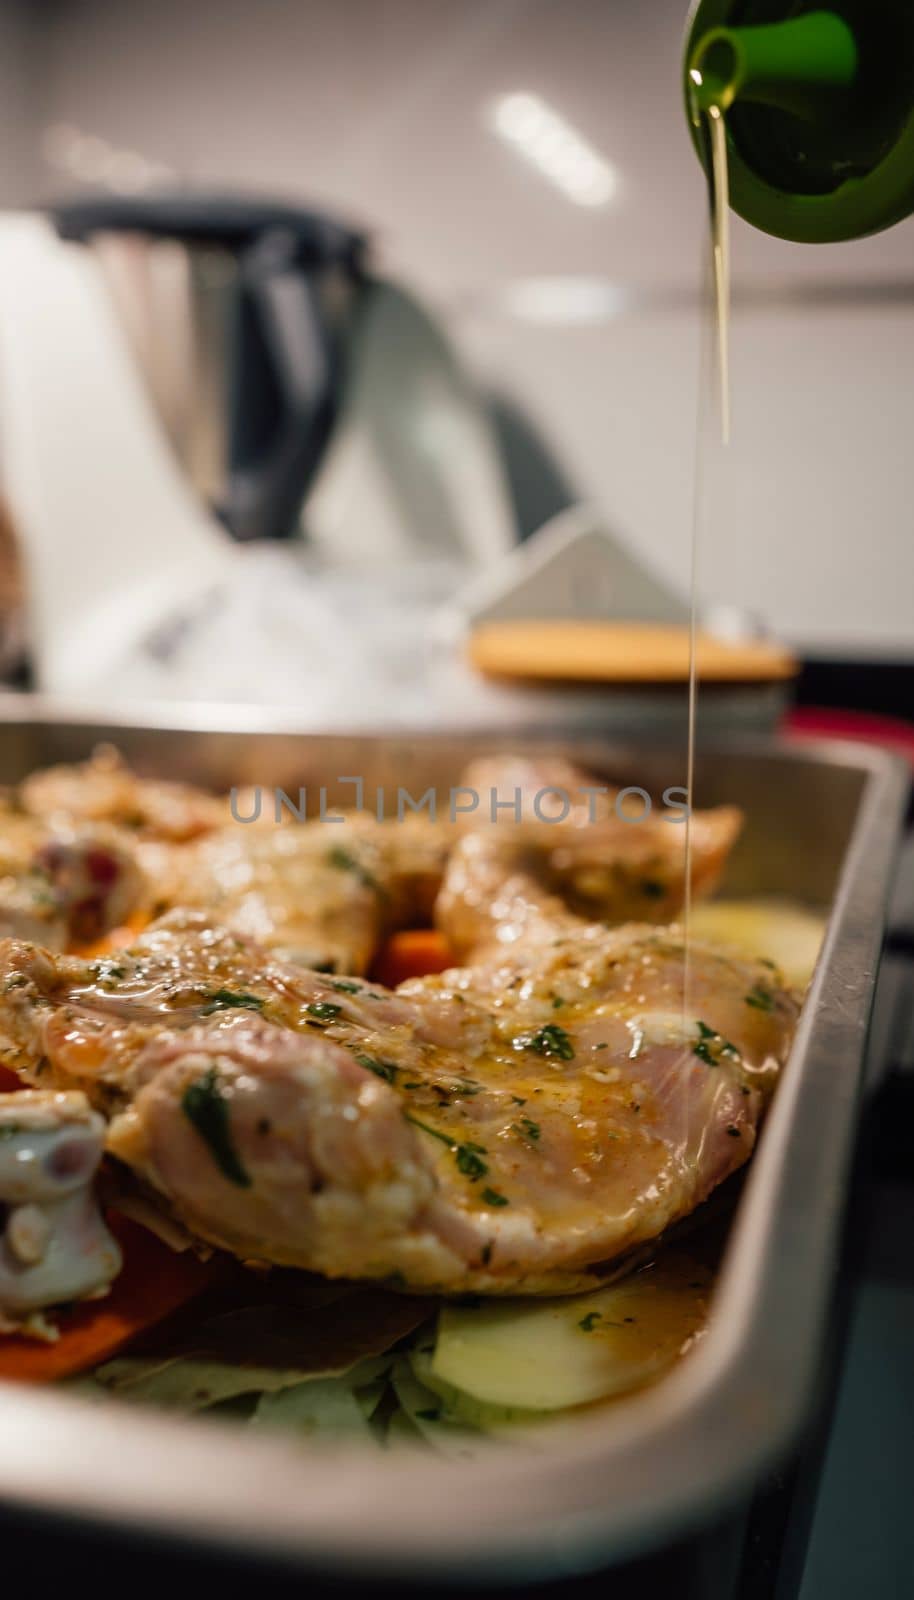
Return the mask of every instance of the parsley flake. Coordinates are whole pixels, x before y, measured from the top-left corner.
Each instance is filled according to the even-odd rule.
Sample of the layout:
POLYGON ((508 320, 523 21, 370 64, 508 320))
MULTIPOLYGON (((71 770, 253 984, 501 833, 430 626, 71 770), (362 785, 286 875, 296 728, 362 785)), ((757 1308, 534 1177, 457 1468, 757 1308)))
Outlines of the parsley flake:
POLYGON ((318 1001, 307 1005, 306 1010, 310 1015, 323 1022, 330 1022, 340 1015, 342 1008, 338 1005, 330 1002, 318 1001))
POLYGON ((218 1168, 227 1179, 238 1187, 249 1188, 252 1182, 238 1155, 232 1139, 227 1098, 222 1088, 215 1068, 210 1068, 207 1072, 188 1086, 184 1092, 181 1103, 183 1111, 207 1146, 218 1168))
POLYGON ((203 1014, 207 1015, 224 1009, 241 1008, 261 1011, 266 1003, 262 998, 246 992, 236 992, 225 989, 220 989, 207 996, 207 1003, 203 1008, 203 1014))
POLYGON ((531 1034, 517 1036, 512 1042, 516 1050, 528 1050, 547 1058, 564 1060, 568 1061, 574 1059, 574 1049, 571 1039, 565 1030, 556 1024, 548 1024, 531 1034))
POLYGON ((395 1082, 397 1071, 395 1064, 364 1054, 356 1054, 355 1059, 358 1064, 378 1077, 390 1084, 395 1082))

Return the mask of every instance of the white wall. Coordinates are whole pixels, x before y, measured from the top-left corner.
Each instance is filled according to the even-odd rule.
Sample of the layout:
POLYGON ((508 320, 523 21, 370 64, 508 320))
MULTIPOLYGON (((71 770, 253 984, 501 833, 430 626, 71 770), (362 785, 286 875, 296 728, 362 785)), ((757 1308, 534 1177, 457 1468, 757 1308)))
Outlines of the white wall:
POLYGON ((39 182, 35 111, 35 76, 28 0, 0 0, 0 204, 11 205, 26 203, 33 195, 39 182))
MULTIPOLYGON (((686 135, 677 79, 685 0, 170 0, 60 0, 33 11, 41 116, 46 123, 65 121, 168 165, 183 178, 285 193, 332 207, 375 227, 380 255, 442 309, 472 361, 541 422, 581 484, 628 543, 682 585, 687 582, 693 477, 699 256, 703 231, 703 184, 686 135), (571 205, 495 140, 485 121, 493 96, 516 89, 534 90, 555 105, 620 169, 619 201, 597 212, 571 205), (526 322, 506 308, 518 279, 591 277, 635 293, 630 308, 573 325, 526 322)), ((909 441, 914 380, 914 222, 870 241, 827 249, 789 246, 736 225, 735 441, 729 462, 711 462, 713 512, 701 556, 702 594, 747 606, 799 641, 914 649, 914 532, 909 441)))

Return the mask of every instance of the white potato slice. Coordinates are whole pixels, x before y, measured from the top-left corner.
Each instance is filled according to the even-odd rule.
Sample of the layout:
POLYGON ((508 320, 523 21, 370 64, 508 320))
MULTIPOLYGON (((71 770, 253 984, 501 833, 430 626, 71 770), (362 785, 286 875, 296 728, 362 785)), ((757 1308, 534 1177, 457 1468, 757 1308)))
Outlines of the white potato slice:
POLYGON ((432 1353, 415 1349, 409 1355, 410 1367, 420 1387, 431 1395, 433 1402, 440 1410, 442 1424, 448 1427, 489 1434, 515 1433, 525 1425, 534 1424, 543 1425, 543 1413, 522 1408, 488 1404, 447 1382, 432 1370, 432 1353))
POLYGON ((754 898, 713 901, 696 905, 691 916, 694 936, 730 946, 741 955, 766 958, 778 966, 791 986, 801 991, 807 987, 812 975, 824 935, 826 917, 790 900, 773 898, 754 898))
MULTIPOLYGON (((424 1379, 430 1386, 459 1393, 503 1412, 549 1412, 582 1405, 639 1388, 672 1364, 698 1336, 706 1320, 711 1275, 706 1268, 680 1253, 671 1254, 603 1291, 558 1300, 495 1302, 477 1307, 451 1306, 441 1311, 435 1346, 424 1379)), ((450 1408, 472 1422, 471 1409, 455 1407, 450 1408)))

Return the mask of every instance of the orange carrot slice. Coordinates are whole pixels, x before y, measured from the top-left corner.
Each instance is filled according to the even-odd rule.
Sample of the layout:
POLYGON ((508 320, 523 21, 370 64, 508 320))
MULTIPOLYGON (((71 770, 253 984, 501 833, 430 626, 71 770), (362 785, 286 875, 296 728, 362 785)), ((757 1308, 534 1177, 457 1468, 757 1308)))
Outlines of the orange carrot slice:
POLYGON ((110 929, 98 939, 88 943, 75 943, 69 947, 71 953, 90 959, 130 946, 144 930, 150 919, 145 911, 136 911, 122 924, 110 929))
POLYGON ((393 935, 380 950, 372 969, 372 978, 392 989, 408 979, 441 972, 455 964, 454 957, 442 935, 435 929, 406 930, 393 935))

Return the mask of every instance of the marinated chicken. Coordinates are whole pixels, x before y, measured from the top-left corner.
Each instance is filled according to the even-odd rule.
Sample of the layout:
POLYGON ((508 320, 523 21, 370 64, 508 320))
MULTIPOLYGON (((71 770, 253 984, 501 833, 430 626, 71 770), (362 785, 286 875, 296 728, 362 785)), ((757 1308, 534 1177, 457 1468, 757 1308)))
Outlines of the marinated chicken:
POLYGON ((526 876, 505 880, 477 964, 387 991, 371 983, 306 972, 197 916, 172 914, 114 960, 89 963, 10 941, 1 950, 2 1058, 28 1081, 81 1089, 109 1116, 108 1150, 143 1180, 190 1232, 239 1255, 339 1276, 389 1279, 422 1291, 571 1292, 605 1278, 618 1259, 689 1212, 749 1156, 762 1110, 790 1042, 797 1007, 771 968, 692 946, 688 1014, 683 1015, 683 943, 677 930, 635 925, 612 930, 573 918, 526 876))
MULTIPOLYGON (((668 923, 681 912, 685 889, 685 842, 682 829, 661 817, 633 826, 609 810, 591 822, 580 813, 550 824, 528 820, 467 831, 449 859, 449 869, 435 908, 436 919, 458 959, 477 948, 501 922, 500 895, 504 882, 519 872, 536 880, 542 890, 559 896, 564 906, 579 916, 607 923, 641 922, 668 923)), ((694 813, 691 824, 691 884, 695 897, 713 890, 742 825, 741 812, 730 806, 694 813)))
POLYGON ((12 811, 0 819, 0 934, 35 940, 54 950, 95 940, 127 917, 144 896, 146 879, 132 850, 115 829, 103 825, 74 827, 62 819, 53 827, 12 811))
MULTIPOLYGON (((664 922, 678 914, 685 894, 685 841, 681 810, 628 821, 614 791, 566 761, 550 758, 492 757, 472 763, 462 777, 459 815, 410 814, 381 823, 367 811, 334 814, 334 820, 279 826, 264 818, 255 826, 229 819, 229 803, 184 785, 141 779, 108 747, 80 766, 50 768, 25 780, 0 826, 0 931, 58 948, 90 942, 132 915, 141 921, 174 908, 206 909, 215 921, 308 968, 363 974, 389 932, 430 921, 450 853, 460 835, 477 831, 489 841, 482 847, 502 873, 523 865, 581 915, 610 923, 632 920, 664 922)), ((692 887, 697 895, 712 888, 741 825, 738 811, 726 807, 695 814, 692 825, 692 887)), ((473 946, 473 934, 451 903, 443 914, 458 957, 473 946)))
POLYGON ((174 907, 206 909, 217 922, 259 942, 282 957, 312 969, 358 974, 366 972, 384 937, 394 930, 428 921, 443 877, 452 831, 419 816, 381 824, 368 814, 348 813, 335 822, 252 827, 231 823, 188 849, 171 854, 170 873, 159 883, 159 900, 174 907))
POLYGON ((33 773, 18 787, 17 804, 27 815, 52 823, 56 821, 115 824, 142 838, 180 842, 195 838, 224 823, 228 814, 227 802, 190 785, 142 778, 125 763, 113 746, 101 746, 82 764, 53 766, 33 773))
MULTIPOLYGON (((429 920, 450 854, 459 836, 477 832, 486 842, 481 847, 500 874, 522 863, 580 914, 609 922, 670 920, 682 908, 685 880, 685 841, 681 815, 650 817, 634 826, 615 810, 616 790, 596 784, 585 772, 564 761, 499 757, 473 763, 461 778, 461 794, 477 798, 477 805, 456 817, 413 815, 380 823, 368 813, 350 812, 331 824, 227 826, 172 856, 171 867, 158 874, 160 905, 206 909, 214 920, 303 965, 343 973, 365 973, 385 934, 429 920)), ((692 826, 692 886, 697 895, 712 889, 741 826, 741 814, 732 806, 695 814, 692 826)), ((450 897, 441 917, 458 956, 472 948, 475 937, 450 897)))
MULTIPOLYGON (((106 1148, 150 1201, 197 1238, 248 1259, 352 1278, 384 1279, 421 1292, 570 1293, 611 1277, 630 1253, 690 1212, 751 1154, 760 1117, 791 1040, 797 1006, 775 969, 692 942, 687 972, 681 931, 668 923, 685 896, 685 830, 663 812, 630 824, 617 794, 566 763, 505 758, 473 764, 463 784, 482 801, 458 820, 416 816, 383 824, 361 811, 332 823, 245 826, 227 819, 226 803, 178 785, 145 783, 108 751, 81 768, 57 768, 28 780, 11 803, 2 829, 0 942, 0 1060, 31 1086, 80 1097, 107 1121, 106 1148), (387 990, 362 978, 386 933, 430 918, 431 907, 463 967, 387 990), (132 946, 94 959, 61 952, 138 912, 159 914, 132 946)), ((692 817, 693 889, 711 887, 741 826, 738 811, 722 808, 692 817)))

